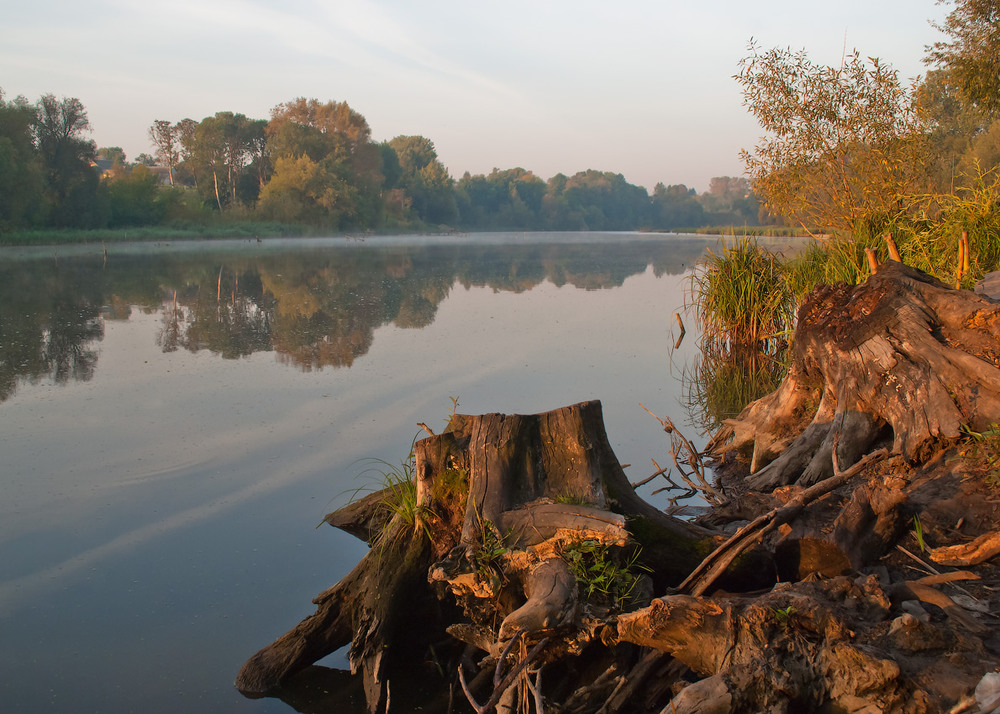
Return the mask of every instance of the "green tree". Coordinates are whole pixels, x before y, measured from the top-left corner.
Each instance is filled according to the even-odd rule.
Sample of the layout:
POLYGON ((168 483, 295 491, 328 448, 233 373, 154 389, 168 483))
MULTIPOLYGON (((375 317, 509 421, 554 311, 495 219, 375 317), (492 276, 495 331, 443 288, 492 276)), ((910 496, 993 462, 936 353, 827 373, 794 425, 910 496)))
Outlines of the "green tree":
POLYGON ((271 170, 270 151, 267 136, 268 121, 263 119, 249 120, 244 128, 247 151, 252 176, 256 185, 252 190, 247 188, 244 192, 245 200, 252 198, 254 202, 269 178, 271 170))
POLYGON ((463 225, 485 228, 524 230, 540 227, 542 206, 547 184, 528 170, 521 168, 502 170, 494 168, 488 176, 466 174, 458 183, 457 192, 461 202, 463 225))
POLYGON ((45 173, 46 200, 49 208, 49 220, 55 226, 93 227, 100 224, 102 218, 97 196, 99 177, 92 165, 96 155, 96 144, 82 135, 91 129, 85 108, 78 98, 64 98, 58 101, 53 94, 46 94, 36 103, 33 129, 37 148, 45 173))
POLYGON ((41 222, 44 208, 43 201, 43 178, 42 167, 34 145, 33 126, 35 118, 34 109, 23 96, 8 103, 0 89, 0 231, 31 226, 41 222))
POLYGON ((696 191, 682 184, 666 186, 662 183, 658 183, 654 188, 652 199, 653 223, 655 227, 664 229, 687 228, 694 228, 705 224, 705 209, 697 197, 696 191))
POLYGON ((926 62, 949 72, 951 81, 958 89, 964 100, 988 114, 996 114, 1000 109, 1000 0, 944 0, 955 4, 942 25, 936 25, 949 39, 935 43, 927 48, 926 62))
POLYGON ((180 141, 181 137, 180 124, 173 124, 165 120, 155 120, 148 130, 150 140, 155 148, 155 155, 161 164, 167 168, 170 186, 174 186, 174 170, 180 159, 180 141))
POLYGON ((914 93, 900 85, 897 72, 876 58, 862 59, 856 52, 847 56, 839 69, 811 63, 805 52, 777 48, 762 53, 751 41, 749 56, 741 60, 737 80, 742 87, 744 102, 766 132, 752 152, 744 149, 742 156, 755 193, 762 198, 768 210, 799 222, 804 228, 850 232, 861 222, 884 221, 899 212, 899 197, 917 189, 923 175, 922 157, 923 127, 915 108, 914 93))
POLYGON ((580 226, 553 226, 558 228, 593 230, 630 230, 647 223, 649 219, 650 199, 645 189, 628 183, 621 174, 587 170, 566 179, 562 194, 573 220, 582 222, 580 226))
POLYGON ((454 183, 443 164, 439 161, 433 142, 422 136, 397 136, 387 144, 394 151, 400 170, 400 175, 397 184, 411 200, 413 212, 420 221, 432 224, 451 224, 459 217, 454 192, 454 183))
POLYGON ((159 179, 147 166, 140 164, 105 182, 108 201, 108 225, 112 227, 151 225, 158 223, 163 218, 163 211, 159 201, 159 179))

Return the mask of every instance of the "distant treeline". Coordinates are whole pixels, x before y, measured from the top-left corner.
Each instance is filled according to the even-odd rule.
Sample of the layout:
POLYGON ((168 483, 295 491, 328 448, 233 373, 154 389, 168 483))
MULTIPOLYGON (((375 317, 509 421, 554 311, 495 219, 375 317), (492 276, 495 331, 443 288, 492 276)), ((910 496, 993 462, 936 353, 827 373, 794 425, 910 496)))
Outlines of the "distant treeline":
POLYGON ((100 147, 86 137, 91 127, 81 100, 45 95, 33 104, 22 96, 7 102, 0 90, 0 233, 36 229, 80 229, 266 222, 326 231, 481 230, 690 230, 709 225, 758 225, 759 205, 744 178, 716 177, 703 195, 683 185, 657 184, 651 196, 645 188, 628 183, 621 174, 591 170, 543 179, 520 167, 453 179, 438 158, 432 141, 422 136, 399 136, 387 142, 372 142, 366 119, 345 103, 298 99, 276 106, 267 120, 224 111, 201 120, 155 121, 148 129, 152 151, 129 160, 119 147, 100 147))

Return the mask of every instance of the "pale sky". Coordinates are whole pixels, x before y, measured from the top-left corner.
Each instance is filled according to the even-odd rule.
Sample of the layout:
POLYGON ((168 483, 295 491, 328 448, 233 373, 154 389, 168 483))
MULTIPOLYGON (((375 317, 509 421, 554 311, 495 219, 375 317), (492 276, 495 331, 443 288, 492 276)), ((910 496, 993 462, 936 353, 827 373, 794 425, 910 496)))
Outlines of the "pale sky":
POLYGON ((924 46, 942 37, 928 22, 942 20, 949 8, 930 0, 843 0, 821 3, 804 0, 605 0, 487 0, 336 0, 172 0, 163 3, 128 0, 32 0, 6 3, 0 28, 0 85, 8 100, 22 93, 32 102, 45 93, 79 98, 87 109, 97 146, 122 146, 129 159, 152 150, 146 132, 154 120, 200 119, 225 110, 265 119, 274 105, 299 97, 344 101, 367 118, 375 141, 413 133, 430 138, 453 177, 521 166, 545 179, 590 168, 623 174, 627 180, 651 190, 657 182, 682 183, 703 192, 712 176, 743 174, 739 150, 754 145, 760 129, 744 107, 734 74, 752 36, 763 47, 806 48, 812 60, 837 66, 845 48, 883 59, 908 79, 924 73, 924 46))

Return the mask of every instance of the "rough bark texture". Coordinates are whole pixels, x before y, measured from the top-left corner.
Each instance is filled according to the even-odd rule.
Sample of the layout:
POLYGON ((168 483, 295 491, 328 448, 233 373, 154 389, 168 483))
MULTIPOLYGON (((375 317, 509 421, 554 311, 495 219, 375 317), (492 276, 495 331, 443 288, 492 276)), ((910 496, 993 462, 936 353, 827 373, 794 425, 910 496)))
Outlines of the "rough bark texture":
POLYGON ((790 483, 810 485, 829 475, 834 434, 842 434, 838 451, 839 462, 847 467, 873 448, 879 438, 889 438, 893 452, 915 462, 928 455, 943 442, 958 438, 964 425, 979 430, 1000 419, 1000 304, 969 291, 953 290, 917 270, 895 262, 887 262, 866 283, 858 286, 836 285, 818 288, 800 308, 795 336, 793 362, 785 380, 774 393, 749 405, 737 418, 726 422, 711 444, 717 456, 733 449, 750 455, 752 473, 747 485, 754 490, 767 490, 790 483))

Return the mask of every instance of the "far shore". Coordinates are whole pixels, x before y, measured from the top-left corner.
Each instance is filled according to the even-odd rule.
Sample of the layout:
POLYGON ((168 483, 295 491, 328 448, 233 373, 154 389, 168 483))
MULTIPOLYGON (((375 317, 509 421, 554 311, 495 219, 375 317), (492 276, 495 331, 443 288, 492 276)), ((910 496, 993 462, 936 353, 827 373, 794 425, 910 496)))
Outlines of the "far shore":
MULTIPOLYGON (((109 229, 41 229, 0 232, 0 246, 43 246, 54 245, 228 239, 246 239, 319 237, 370 238, 381 236, 466 234, 467 232, 444 226, 415 226, 397 230, 367 231, 332 231, 300 225, 248 221, 181 225, 177 226, 149 226, 109 229)), ((770 238, 800 237, 803 231, 791 228, 775 226, 714 226, 666 231, 660 230, 635 229, 636 233, 651 233, 668 235, 751 236, 770 238)), ((498 228, 490 231, 474 231, 467 234, 511 231, 525 232, 521 229, 498 228)), ((584 231, 557 231, 562 232, 588 232, 584 231)))

